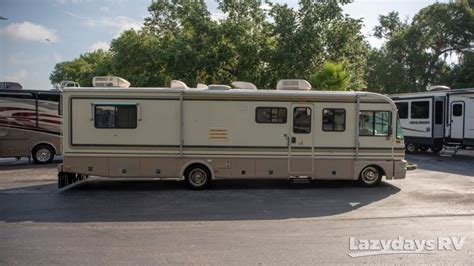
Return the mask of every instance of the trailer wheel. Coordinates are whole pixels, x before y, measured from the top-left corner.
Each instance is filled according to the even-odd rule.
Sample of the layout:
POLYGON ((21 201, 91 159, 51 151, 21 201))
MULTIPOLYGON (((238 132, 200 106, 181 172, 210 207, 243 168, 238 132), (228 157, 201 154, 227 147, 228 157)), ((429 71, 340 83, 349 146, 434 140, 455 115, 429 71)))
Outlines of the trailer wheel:
POLYGON ((361 172, 358 180, 360 185, 367 187, 373 187, 378 185, 381 181, 383 173, 381 169, 379 167, 371 165, 364 168, 361 172))
POLYGON ((211 178, 211 174, 208 168, 200 164, 195 164, 197 165, 193 165, 189 166, 185 173, 185 179, 187 184, 189 188, 196 190, 206 189, 205 188, 210 184, 211 178))
POLYGON ((443 148, 443 146, 441 145, 434 145, 430 147, 431 151, 435 153, 439 153, 443 148))
POLYGON ((406 151, 409 153, 416 153, 418 150, 418 146, 416 144, 412 143, 407 143, 406 146, 406 151))
POLYGON ((51 146, 46 144, 42 144, 42 145, 37 146, 33 149, 32 154, 34 162, 38 164, 45 164, 50 163, 53 161, 55 154, 54 150, 51 146))

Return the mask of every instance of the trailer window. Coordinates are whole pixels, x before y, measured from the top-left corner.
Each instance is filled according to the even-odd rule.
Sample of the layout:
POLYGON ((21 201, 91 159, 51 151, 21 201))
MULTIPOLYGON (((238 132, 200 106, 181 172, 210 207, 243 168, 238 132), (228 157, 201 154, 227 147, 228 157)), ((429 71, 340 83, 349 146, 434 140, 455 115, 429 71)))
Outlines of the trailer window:
POLYGON ((124 128, 122 129, 131 128, 137 128, 137 107, 134 103, 133 105, 96 105, 95 108, 95 120, 94 118, 96 128, 124 128))
POLYGON ((309 134, 311 131, 311 108, 307 107, 295 107, 293 111, 293 131, 294 133, 305 134, 309 134))
POLYGON ((436 101, 435 104, 435 124, 443 124, 443 118, 444 106, 442 101, 436 101))
POLYGON ((462 104, 454 104, 453 107, 453 116, 457 117, 462 116, 462 112, 463 112, 462 104))
POLYGON ((344 131, 345 129, 345 109, 323 109, 323 131, 344 131))
POLYGON ((421 119, 425 119, 429 118, 429 102, 427 101, 417 101, 411 103, 411 118, 421 119))
POLYGON ((286 108, 278 107, 257 107, 256 110, 256 122, 259 123, 286 123, 287 121, 287 110, 286 108))
POLYGON ((391 112, 387 111, 363 111, 360 113, 359 126, 359 136, 388 136, 390 131, 391 121, 391 112))
POLYGON ((408 102, 397 102, 396 105, 398 110, 398 114, 400 119, 407 119, 408 117, 408 102))
POLYGON ((402 140, 404 139, 403 130, 401 126, 401 123, 399 118, 397 118, 396 133, 396 137, 398 140, 402 140))

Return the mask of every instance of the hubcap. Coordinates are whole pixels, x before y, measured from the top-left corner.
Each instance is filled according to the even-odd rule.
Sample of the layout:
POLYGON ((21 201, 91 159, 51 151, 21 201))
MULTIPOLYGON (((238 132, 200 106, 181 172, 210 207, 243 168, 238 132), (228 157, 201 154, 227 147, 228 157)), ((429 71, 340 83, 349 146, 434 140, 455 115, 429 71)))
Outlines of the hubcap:
POLYGON ((410 143, 410 144, 407 145, 407 150, 410 152, 415 152, 416 148, 416 146, 415 145, 410 143))
POLYGON ((192 184, 196 186, 200 186, 205 183, 207 179, 207 175, 205 171, 201 169, 195 169, 191 171, 189 175, 189 180, 192 184))
POLYGON ((362 173, 362 179, 367 183, 373 183, 377 181, 379 177, 379 173, 378 170, 373 167, 367 167, 362 173))
POLYGON ((52 155, 50 150, 46 148, 40 148, 36 153, 36 157, 38 160, 39 161, 44 163, 45 162, 49 161, 52 155))

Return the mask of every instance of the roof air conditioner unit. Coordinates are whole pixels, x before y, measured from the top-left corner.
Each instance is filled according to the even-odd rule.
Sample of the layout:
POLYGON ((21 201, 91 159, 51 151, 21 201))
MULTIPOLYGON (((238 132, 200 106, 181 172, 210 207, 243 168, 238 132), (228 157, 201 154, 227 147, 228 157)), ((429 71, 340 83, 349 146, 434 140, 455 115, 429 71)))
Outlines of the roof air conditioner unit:
POLYGON ((112 87, 125 88, 129 88, 130 86, 130 82, 122 78, 114 76, 98 76, 93 78, 93 87, 112 87))
POLYGON ((196 88, 201 89, 208 89, 208 86, 206 84, 202 83, 198 83, 196 87, 196 88))
POLYGON ((187 89, 188 87, 184 82, 177 80, 172 80, 171 82, 171 86, 169 86, 173 89, 187 89))
POLYGON ((253 90, 257 90, 257 89, 256 85, 250 82, 238 81, 234 81, 236 82, 232 82, 231 85, 238 89, 244 89, 253 90))
POLYGON ((429 86, 427 89, 427 91, 440 91, 451 90, 451 88, 447 86, 441 85, 432 85, 434 86, 429 86))
POLYGON ((284 80, 279 80, 277 84, 277 90, 311 90, 311 86, 309 82, 305 80, 299 79, 282 79, 284 80))

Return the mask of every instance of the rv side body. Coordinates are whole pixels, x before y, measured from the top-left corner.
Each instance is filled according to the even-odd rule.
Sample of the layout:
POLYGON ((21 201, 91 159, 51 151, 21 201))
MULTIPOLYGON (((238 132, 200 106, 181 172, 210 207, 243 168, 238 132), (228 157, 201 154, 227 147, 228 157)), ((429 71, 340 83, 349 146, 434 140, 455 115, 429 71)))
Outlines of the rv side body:
POLYGON ((46 146, 52 149, 53 154, 61 154, 61 129, 62 119, 58 112, 58 106, 60 98, 60 93, 56 91, 12 90, 0 90, 0 157, 28 157, 32 156, 36 160, 35 153, 40 146, 46 146))
POLYGON ((457 89, 455 90, 438 91, 402 94, 391 96, 397 106, 402 127, 404 131, 405 141, 407 145, 407 150, 410 144, 414 144, 418 147, 424 149, 430 148, 434 151, 440 151, 445 144, 457 144, 463 147, 468 146, 474 146, 474 89, 457 89))
POLYGON ((312 179, 358 179, 361 170, 368 165, 374 165, 382 170, 387 179, 405 178, 404 144, 401 138, 397 139, 396 129, 397 115, 395 106, 390 99, 380 95, 368 93, 337 93, 290 91, 241 90, 217 91, 194 89, 150 89, 134 88, 128 89, 83 88, 79 89, 65 89, 63 96, 64 124, 64 141, 63 145, 64 163, 60 170, 69 173, 110 177, 142 177, 166 179, 182 179, 189 165, 200 164, 209 169, 213 179, 236 178, 286 178, 298 176, 306 176, 312 179), (122 118, 108 119, 107 112, 119 115, 122 111, 122 118), (359 123, 365 125, 364 136, 359 136, 359 123), (378 133, 374 133, 376 119, 380 123, 378 133), (361 117, 354 115, 361 112, 361 117))

